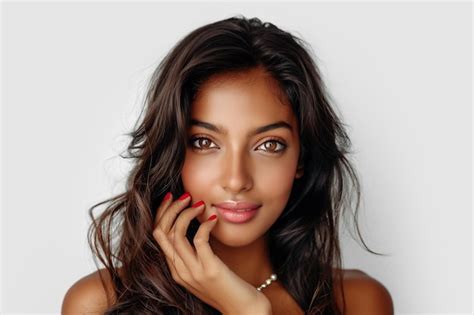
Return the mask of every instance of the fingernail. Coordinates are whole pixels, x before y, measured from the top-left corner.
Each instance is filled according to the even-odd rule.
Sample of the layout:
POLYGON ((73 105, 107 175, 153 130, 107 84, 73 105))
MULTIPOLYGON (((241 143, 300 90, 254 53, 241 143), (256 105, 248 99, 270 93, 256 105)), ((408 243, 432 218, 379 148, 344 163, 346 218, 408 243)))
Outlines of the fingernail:
POLYGON ((205 203, 201 200, 202 201, 199 201, 193 205, 191 206, 195 208, 196 208, 204 204, 205 203))
POLYGON ((207 220, 210 221, 214 220, 218 217, 214 214, 210 216, 207 220))
POLYGON ((190 196, 191 195, 187 192, 185 193, 181 196, 180 195, 179 200, 183 200, 190 196))
POLYGON ((170 199, 172 195, 171 192, 169 192, 165 195, 164 200, 165 201, 166 201, 170 199))

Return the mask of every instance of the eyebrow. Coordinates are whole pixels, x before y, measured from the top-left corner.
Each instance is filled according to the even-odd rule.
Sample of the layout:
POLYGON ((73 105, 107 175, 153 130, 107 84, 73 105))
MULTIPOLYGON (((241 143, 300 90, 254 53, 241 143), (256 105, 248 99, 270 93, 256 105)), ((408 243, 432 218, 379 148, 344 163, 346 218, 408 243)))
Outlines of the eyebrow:
MULTIPOLYGON (((248 135, 248 136, 252 136, 269 131, 270 130, 281 128, 285 128, 293 132, 293 130, 292 126, 288 123, 284 121, 277 121, 277 122, 267 125, 259 127, 251 131, 248 135)), ((227 130, 221 126, 214 125, 210 123, 202 121, 195 119, 191 119, 191 126, 197 126, 202 127, 220 134, 227 134, 227 130)))

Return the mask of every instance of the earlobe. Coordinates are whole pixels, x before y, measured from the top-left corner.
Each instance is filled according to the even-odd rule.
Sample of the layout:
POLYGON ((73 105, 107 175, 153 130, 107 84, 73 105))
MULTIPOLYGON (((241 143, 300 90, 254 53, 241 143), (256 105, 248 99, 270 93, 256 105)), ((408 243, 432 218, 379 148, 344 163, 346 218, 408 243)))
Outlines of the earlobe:
POLYGON ((300 167, 299 167, 296 173, 295 178, 298 179, 302 177, 304 173, 304 170, 302 166, 300 167))
POLYGON ((297 179, 301 178, 304 174, 304 159, 305 151, 304 147, 303 147, 300 155, 298 159, 297 165, 297 169, 295 177, 297 179))

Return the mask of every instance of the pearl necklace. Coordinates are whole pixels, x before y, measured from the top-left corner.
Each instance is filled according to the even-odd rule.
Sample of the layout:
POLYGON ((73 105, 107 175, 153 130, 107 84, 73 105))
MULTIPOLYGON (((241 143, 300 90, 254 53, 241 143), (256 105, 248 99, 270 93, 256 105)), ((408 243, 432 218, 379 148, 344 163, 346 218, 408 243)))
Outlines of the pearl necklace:
POLYGON ((277 275, 276 274, 272 274, 270 278, 266 279, 264 283, 257 288, 258 291, 260 291, 264 288, 265 288, 269 285, 274 281, 277 279, 277 275))

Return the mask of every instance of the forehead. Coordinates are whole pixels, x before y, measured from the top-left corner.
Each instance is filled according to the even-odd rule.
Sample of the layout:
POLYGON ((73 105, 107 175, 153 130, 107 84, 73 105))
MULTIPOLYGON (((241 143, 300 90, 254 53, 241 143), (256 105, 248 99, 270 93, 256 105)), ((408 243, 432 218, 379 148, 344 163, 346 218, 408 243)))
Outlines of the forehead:
POLYGON ((270 123, 279 120, 285 120, 294 126, 297 122, 290 104, 285 94, 280 88, 277 81, 270 75, 260 68, 256 68, 251 70, 229 73, 217 74, 202 84, 192 104, 191 114, 192 118, 214 122, 223 125, 260 125, 263 123, 270 123))

